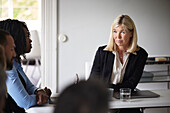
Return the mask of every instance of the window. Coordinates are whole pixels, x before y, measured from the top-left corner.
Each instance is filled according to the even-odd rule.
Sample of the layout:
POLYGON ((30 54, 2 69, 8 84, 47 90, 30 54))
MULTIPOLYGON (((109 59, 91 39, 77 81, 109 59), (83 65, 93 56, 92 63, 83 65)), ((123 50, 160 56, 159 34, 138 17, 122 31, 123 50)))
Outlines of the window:
MULTIPOLYGON (((58 87, 57 74, 58 71, 57 66, 57 50, 56 52, 57 44, 57 38, 53 38, 57 36, 57 0, 0 0, 0 20, 3 20, 7 18, 22 20, 26 22, 28 27, 30 31, 33 30, 38 30, 39 35, 40 39, 40 45, 44 45, 42 46, 41 47, 41 56, 42 54, 41 61, 42 72, 41 74, 42 86, 48 86, 54 93, 56 92, 58 87), (41 27, 41 23, 42 21, 42 25, 41 27), (42 32, 42 37, 41 35, 42 32)), ((29 76, 27 73, 25 74, 29 76)))
POLYGON ((4 19, 8 18, 22 20, 39 20, 39 0, 0 0, 0 18, 1 20, 4 19))
MULTIPOLYGON (((40 23, 41 16, 40 12, 41 6, 40 7, 41 1, 42 0, 0 0, 0 20, 4 20, 9 18, 11 19, 15 19, 26 22, 28 28, 31 34, 32 32, 30 31, 34 30, 38 31, 36 36, 41 36, 41 21, 40 23)), ((40 68, 33 68, 33 66, 28 65, 30 66, 23 65, 23 69, 28 77, 34 85, 38 85, 39 87, 39 84, 37 84, 41 76, 40 70, 37 70, 40 68), (27 72, 27 68, 28 66, 28 70, 27 72), (35 70, 35 74, 34 72, 35 70)), ((30 53, 32 52, 36 50, 33 47, 31 51, 29 54, 33 54, 35 53, 30 53)), ((34 44, 36 42, 32 42, 32 47, 33 45, 35 48, 34 44)), ((37 41, 38 39, 31 39, 37 41)), ((33 38, 34 35, 32 35, 31 38, 33 38)), ((36 67, 38 66, 33 65, 36 67)))

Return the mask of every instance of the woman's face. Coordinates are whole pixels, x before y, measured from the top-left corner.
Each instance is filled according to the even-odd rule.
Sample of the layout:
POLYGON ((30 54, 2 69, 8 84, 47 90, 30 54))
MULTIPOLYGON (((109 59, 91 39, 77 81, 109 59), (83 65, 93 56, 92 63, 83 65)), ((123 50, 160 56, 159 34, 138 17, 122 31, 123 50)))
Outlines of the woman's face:
POLYGON ((119 49, 119 47, 128 48, 130 39, 132 37, 132 33, 127 30, 121 25, 117 26, 119 27, 114 28, 112 32, 113 32, 113 37, 115 41, 115 42, 118 47, 119 49))
POLYGON ((28 35, 28 32, 26 28, 23 28, 25 34, 26 40, 26 44, 25 53, 29 53, 31 51, 32 45, 31 43, 32 41, 28 35))

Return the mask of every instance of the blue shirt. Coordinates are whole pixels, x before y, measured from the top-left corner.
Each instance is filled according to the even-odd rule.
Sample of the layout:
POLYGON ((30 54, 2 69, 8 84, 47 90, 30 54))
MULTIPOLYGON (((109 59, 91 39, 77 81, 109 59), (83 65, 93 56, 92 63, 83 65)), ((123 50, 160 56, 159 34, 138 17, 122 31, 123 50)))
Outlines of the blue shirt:
POLYGON ((26 109, 31 107, 32 106, 37 105, 36 96, 34 93, 37 88, 33 85, 25 74, 22 67, 21 68, 21 64, 20 64, 14 60, 14 62, 12 70, 6 71, 7 75, 6 86, 7 84, 7 91, 11 97, 12 97, 19 107, 23 108, 27 108, 26 109), (24 87, 18 75, 17 71, 18 69, 18 71, 23 78, 26 84, 26 90, 24 87))

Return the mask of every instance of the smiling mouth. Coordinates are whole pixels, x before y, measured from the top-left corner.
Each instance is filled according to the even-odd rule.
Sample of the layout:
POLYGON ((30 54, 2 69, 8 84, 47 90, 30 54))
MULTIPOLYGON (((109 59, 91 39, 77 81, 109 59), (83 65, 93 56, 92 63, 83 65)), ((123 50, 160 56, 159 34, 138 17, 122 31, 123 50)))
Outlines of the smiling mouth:
POLYGON ((121 43, 123 41, 121 40, 117 40, 118 43, 121 43))

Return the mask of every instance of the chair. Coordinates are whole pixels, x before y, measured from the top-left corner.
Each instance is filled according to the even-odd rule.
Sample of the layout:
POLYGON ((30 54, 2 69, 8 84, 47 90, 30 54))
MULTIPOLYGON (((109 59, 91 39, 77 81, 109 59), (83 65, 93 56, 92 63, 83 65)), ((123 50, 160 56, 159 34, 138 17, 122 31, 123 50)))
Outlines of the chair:
POLYGON ((85 62, 85 80, 89 80, 88 79, 90 75, 90 72, 92 67, 92 63, 90 62, 85 62))
POLYGON ((40 77, 37 78, 35 79, 39 79, 37 85, 35 86, 40 87, 41 82, 41 78, 40 80, 41 76, 40 65, 41 54, 40 43, 38 34, 37 30, 33 30, 31 31, 30 31, 32 43, 32 48, 31 52, 26 54, 27 64, 26 62, 25 73, 26 73, 28 69, 28 64, 29 66, 30 61, 35 60, 35 64, 31 75, 29 76, 33 79, 34 79, 33 76, 35 72, 35 69, 38 68, 38 71, 40 75, 40 77))

